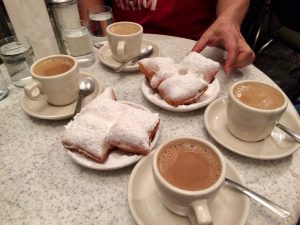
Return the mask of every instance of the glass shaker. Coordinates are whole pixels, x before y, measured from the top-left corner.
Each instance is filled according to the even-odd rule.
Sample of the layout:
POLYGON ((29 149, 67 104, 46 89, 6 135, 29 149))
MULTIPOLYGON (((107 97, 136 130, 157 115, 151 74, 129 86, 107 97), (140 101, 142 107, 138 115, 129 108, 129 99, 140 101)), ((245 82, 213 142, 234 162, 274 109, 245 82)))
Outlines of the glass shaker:
POLYGON ((50 4, 51 6, 54 19, 60 38, 64 51, 64 53, 72 56, 76 58, 80 66, 87 66, 92 65, 95 61, 91 39, 89 28, 86 24, 83 24, 80 18, 78 7, 78 0, 50 0, 50 4))
MULTIPOLYGON (((78 8, 78 0, 49 0, 53 15, 55 24, 58 32, 59 34, 60 42, 63 43, 62 29, 76 29, 81 26, 80 25, 80 18, 78 8)), ((64 53, 67 53, 65 46, 62 44, 64 49, 64 53)))

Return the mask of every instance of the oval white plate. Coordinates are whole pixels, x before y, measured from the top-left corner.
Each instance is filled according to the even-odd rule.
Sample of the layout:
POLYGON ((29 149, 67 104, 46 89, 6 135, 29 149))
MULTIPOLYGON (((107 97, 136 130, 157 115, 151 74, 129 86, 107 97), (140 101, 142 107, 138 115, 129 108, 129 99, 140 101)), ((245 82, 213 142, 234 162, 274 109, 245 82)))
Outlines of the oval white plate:
MULTIPOLYGON (((220 98, 211 103, 206 109, 204 116, 204 121, 206 128, 208 132, 216 141, 227 149, 238 154, 251 158, 258 159, 266 160, 277 159, 285 157, 290 155, 300 148, 300 145, 296 143, 296 142, 277 127, 274 128, 271 135, 265 139, 261 141, 255 142, 249 142, 241 140, 232 135, 227 127, 226 123, 227 119, 226 112, 226 105, 227 97, 223 98, 220 98)), ((287 110, 283 115, 280 122, 296 132, 300 133, 299 119, 287 110)))
POLYGON ((175 107, 169 104, 161 98, 161 96, 155 91, 151 88, 145 77, 142 83, 142 91, 144 95, 149 101, 158 106, 166 110, 176 112, 187 112, 196 110, 206 106, 211 102, 217 98, 220 91, 220 87, 218 79, 216 79, 210 84, 208 88, 204 93, 198 100, 197 102, 189 105, 182 105, 175 107))
MULTIPOLYGON (((121 63, 116 61, 113 57, 109 46, 107 42, 105 45, 100 48, 97 54, 98 57, 101 62, 105 65, 113 69, 115 69, 122 65, 121 63)), ((154 43, 148 40, 145 40, 145 38, 142 42, 142 47, 148 46, 151 45, 153 46, 153 51, 151 55, 148 57, 155 57, 159 56, 160 52, 158 46, 154 43)), ((126 66, 123 72, 132 72, 137 71, 139 70, 139 66, 138 63, 134 63, 136 64, 126 66)))
MULTIPOLYGON (((50 104, 44 99, 37 101, 30 100, 24 93, 21 96, 21 106, 24 112, 33 117, 41 119, 52 120, 60 120, 70 118, 72 117, 74 112, 77 101, 74 102, 68 105, 62 106, 55 106, 50 104)), ((84 106, 96 97, 100 91, 100 83, 97 79, 93 77, 96 82, 95 83, 95 91, 90 95, 86 97, 82 100, 82 105, 84 106)), ((86 73, 80 72, 80 76, 82 80, 82 78, 90 75, 86 73)))
MULTIPOLYGON (((150 225, 164 224, 181 225, 190 225, 189 220, 185 217, 178 216, 170 212, 163 204, 156 189, 152 173, 152 165, 153 151, 151 154, 141 160, 134 168, 130 176, 128 187, 128 200, 130 209, 133 216, 137 223, 137 224, 150 225)), ((215 225, 244 225, 246 222, 249 214, 250 206, 250 201, 248 197, 224 185, 220 190, 216 197, 209 205, 215 225)), ((226 160, 227 167, 226 176, 239 183, 245 184, 232 164, 226 160)))

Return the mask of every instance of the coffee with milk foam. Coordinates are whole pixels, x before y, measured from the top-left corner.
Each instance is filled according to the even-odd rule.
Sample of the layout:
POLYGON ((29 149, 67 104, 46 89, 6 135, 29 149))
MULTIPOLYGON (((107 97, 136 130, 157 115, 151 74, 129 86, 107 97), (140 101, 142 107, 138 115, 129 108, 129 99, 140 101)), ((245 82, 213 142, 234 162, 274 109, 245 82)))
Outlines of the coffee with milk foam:
POLYGON ((211 186, 217 181, 220 176, 222 168, 221 163, 216 153, 210 149, 207 145, 190 140, 186 140, 182 141, 174 142, 166 146, 162 150, 159 154, 157 160, 157 166, 160 173, 164 178, 168 182, 174 186, 181 189, 191 191, 198 191, 207 188, 211 186))
POLYGON ((241 102, 246 105, 254 108, 266 110, 270 110, 274 109, 279 108, 284 104, 284 98, 282 94, 276 89, 266 84, 259 83, 255 82, 247 82, 236 85, 233 89, 233 93, 236 98, 241 102))

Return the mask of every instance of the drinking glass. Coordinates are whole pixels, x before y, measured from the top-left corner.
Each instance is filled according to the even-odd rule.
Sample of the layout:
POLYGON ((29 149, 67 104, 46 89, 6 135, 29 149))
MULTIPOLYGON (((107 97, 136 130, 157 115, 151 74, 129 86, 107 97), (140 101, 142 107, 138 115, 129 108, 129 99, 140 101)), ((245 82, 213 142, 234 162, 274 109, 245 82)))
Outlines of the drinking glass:
POLYGON ((106 27, 112 23, 112 11, 111 7, 105 6, 95 6, 88 9, 88 17, 91 30, 93 37, 93 39, 94 43, 106 41, 107 40, 106 33, 106 27))
POLYGON ((5 65, 13 84, 18 87, 23 87, 27 84, 32 80, 30 72, 30 67, 34 61, 34 53, 28 38, 26 37, 19 37, 11 36, 0 40, 0 56, 5 65))
POLYGON ((8 96, 10 91, 8 87, 8 81, 5 79, 4 74, 3 75, 0 69, 0 101, 4 99, 8 96))
POLYGON ((82 20, 81 22, 80 20, 80 26, 77 28, 66 28, 62 30, 62 34, 66 50, 68 55, 75 57, 80 67, 81 66, 88 66, 92 65, 95 61, 95 57, 94 57, 92 40, 91 36, 88 22, 86 22, 82 20))

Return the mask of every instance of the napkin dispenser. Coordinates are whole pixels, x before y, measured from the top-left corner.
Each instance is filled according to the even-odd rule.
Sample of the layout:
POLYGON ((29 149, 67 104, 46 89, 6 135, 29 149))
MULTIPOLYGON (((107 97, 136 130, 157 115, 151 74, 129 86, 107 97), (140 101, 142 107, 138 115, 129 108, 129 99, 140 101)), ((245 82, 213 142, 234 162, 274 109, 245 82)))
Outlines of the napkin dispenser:
POLYGON ((16 36, 27 36, 29 39, 34 51, 35 60, 49 55, 58 54, 61 52, 52 26, 45 2, 44 0, 3 0, 5 7, 14 30, 16 36))

